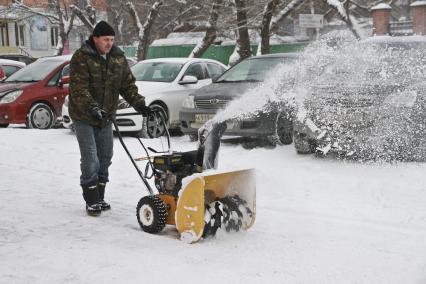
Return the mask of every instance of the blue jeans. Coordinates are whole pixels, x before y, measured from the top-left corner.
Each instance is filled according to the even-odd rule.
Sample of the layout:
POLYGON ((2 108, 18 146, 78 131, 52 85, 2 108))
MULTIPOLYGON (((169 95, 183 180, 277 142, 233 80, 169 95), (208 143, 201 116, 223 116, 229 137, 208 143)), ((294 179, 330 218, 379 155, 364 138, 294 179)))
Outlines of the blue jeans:
POLYGON ((81 171, 80 182, 81 186, 91 186, 95 185, 99 182, 105 183, 109 181, 108 177, 109 177, 108 169, 111 164, 111 160, 113 155, 113 139, 112 124, 110 123, 106 126, 102 128, 94 127, 85 123, 75 121, 73 122, 75 129, 77 138, 79 145, 81 157, 81 165, 80 163, 81 171))

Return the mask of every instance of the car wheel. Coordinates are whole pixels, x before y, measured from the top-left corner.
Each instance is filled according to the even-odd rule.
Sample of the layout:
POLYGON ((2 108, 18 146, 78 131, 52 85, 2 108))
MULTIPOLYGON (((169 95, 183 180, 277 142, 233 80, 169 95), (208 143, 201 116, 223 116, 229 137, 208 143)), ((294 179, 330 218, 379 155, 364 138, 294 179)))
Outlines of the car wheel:
POLYGON ((297 153, 300 154, 310 154, 315 152, 316 144, 311 141, 310 141, 306 135, 307 134, 299 133, 295 131, 293 136, 294 138, 294 145, 297 153))
POLYGON ((0 128, 6 128, 10 125, 8 123, 6 124, 0 124, 0 128))
POLYGON ((293 127, 292 122, 288 116, 288 114, 284 112, 280 112, 275 116, 274 125, 274 132, 272 135, 268 136, 268 139, 272 145, 288 145, 292 143, 293 141, 293 127))
POLYGON ((152 105, 150 106, 153 111, 154 112, 149 113, 146 119, 145 118, 146 124, 146 131, 147 135, 151 138, 157 138, 162 136, 165 134, 168 120, 166 112, 162 106, 158 105, 152 105))
POLYGON ((30 128, 43 129, 47 129, 51 128, 54 124, 56 119, 55 115, 53 111, 47 104, 43 103, 38 103, 34 105, 33 105, 30 110, 28 114, 27 121, 28 119, 28 127, 30 128))

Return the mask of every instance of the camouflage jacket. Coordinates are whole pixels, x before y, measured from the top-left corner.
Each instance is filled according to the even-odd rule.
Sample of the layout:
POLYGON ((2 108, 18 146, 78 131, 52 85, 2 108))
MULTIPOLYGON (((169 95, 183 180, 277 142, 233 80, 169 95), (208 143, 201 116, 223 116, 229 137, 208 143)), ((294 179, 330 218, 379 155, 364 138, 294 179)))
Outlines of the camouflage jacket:
POLYGON ((108 123, 106 119, 101 122, 93 119, 90 114, 90 110, 96 106, 106 111, 108 117, 114 115, 117 109, 119 94, 132 106, 136 106, 144 104, 144 97, 138 94, 138 89, 135 83, 135 79, 129 67, 123 52, 114 45, 105 60, 97 51, 91 37, 80 49, 76 51, 72 57, 70 64, 69 109, 70 117, 74 120, 86 123, 93 126, 102 127, 108 123))

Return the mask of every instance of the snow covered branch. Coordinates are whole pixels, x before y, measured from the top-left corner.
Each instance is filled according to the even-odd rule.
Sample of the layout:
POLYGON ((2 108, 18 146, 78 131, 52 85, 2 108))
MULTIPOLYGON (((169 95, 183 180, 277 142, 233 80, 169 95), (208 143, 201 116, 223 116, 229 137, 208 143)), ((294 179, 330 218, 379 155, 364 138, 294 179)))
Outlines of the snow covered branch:
POLYGON ((158 15, 160 7, 163 3, 162 1, 156 1, 151 8, 146 20, 143 25, 133 3, 127 1, 126 6, 130 14, 131 18, 138 30, 138 38, 139 42, 138 49, 138 60, 142 60, 146 58, 146 54, 147 54, 152 26, 155 20, 158 15))
POLYGON ((90 17, 86 17, 83 12, 80 8, 74 5, 70 5, 71 10, 74 15, 78 17, 85 26, 91 31, 94 29, 94 24, 96 23, 92 23, 90 17))
POLYGON ((38 15, 44 17, 51 23, 58 23, 59 21, 59 17, 48 12, 39 11, 32 8, 20 2, 14 2, 16 3, 12 4, 11 9, 17 11, 28 14, 34 15, 38 15))
POLYGON ((214 41, 216 39, 217 35, 217 21, 219 17, 219 8, 223 1, 221 0, 213 0, 213 3, 212 8, 210 13, 209 22, 205 35, 201 41, 194 48, 189 56, 190 58, 197 57, 201 57, 203 54, 214 41))
POLYGON ((342 2, 338 0, 322 0, 324 1, 333 8, 337 12, 341 19, 341 20, 345 22, 349 29, 354 35, 358 40, 360 37, 360 33, 357 28, 357 25, 353 22, 357 20, 354 17, 350 16, 349 6, 349 2, 346 0, 342 2))
POLYGON ((276 30, 278 26, 278 22, 285 18, 293 11, 302 4, 305 0, 292 0, 284 9, 280 11, 280 12, 277 16, 273 18, 270 25, 270 29, 271 31, 275 31, 276 30))

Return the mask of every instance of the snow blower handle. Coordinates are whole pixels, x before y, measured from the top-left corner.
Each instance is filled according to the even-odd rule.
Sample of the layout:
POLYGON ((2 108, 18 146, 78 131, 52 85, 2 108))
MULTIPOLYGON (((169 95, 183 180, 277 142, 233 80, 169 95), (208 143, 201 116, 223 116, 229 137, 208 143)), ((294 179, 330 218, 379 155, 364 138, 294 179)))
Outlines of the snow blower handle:
POLYGON ((123 140, 122 136, 116 121, 115 116, 113 116, 108 119, 112 122, 112 123, 115 129, 120 142, 125 151, 132 163, 143 182, 150 194, 151 195, 155 194, 154 193, 150 185, 144 176, 142 172, 139 168, 135 161, 135 160, 131 154, 123 140))

